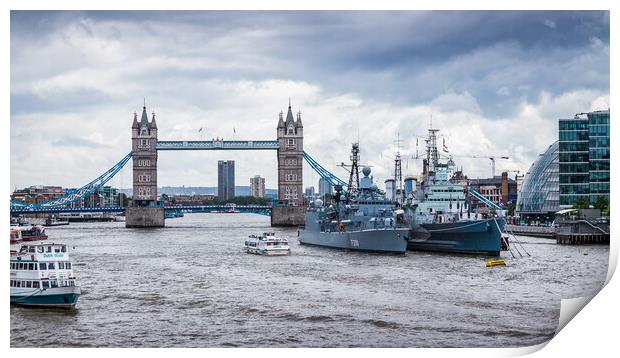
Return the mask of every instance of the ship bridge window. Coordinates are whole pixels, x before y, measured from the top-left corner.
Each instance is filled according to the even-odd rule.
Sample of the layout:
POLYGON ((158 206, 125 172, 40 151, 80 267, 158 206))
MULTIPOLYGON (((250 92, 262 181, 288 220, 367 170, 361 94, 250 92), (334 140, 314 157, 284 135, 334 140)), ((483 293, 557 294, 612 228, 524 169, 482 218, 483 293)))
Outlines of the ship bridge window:
POLYGON ((47 263, 42 263, 44 262, 40 263, 39 264, 39 269, 42 270, 47 270, 47 263))
POLYGON ((37 248, 37 252, 39 253, 43 253, 44 251, 44 247, 40 246, 38 247, 37 248))
POLYGON ((60 247, 54 247, 54 252, 56 253, 60 253, 60 247))
POLYGON ((47 253, 51 253, 52 251, 52 247, 50 246, 46 246, 46 251, 47 253))
POLYGON ((34 246, 30 246, 28 252, 33 253, 35 253, 35 248, 34 246))
POLYGON ((61 269, 65 269, 65 267, 64 262, 59 262, 58 264, 58 268, 61 269))

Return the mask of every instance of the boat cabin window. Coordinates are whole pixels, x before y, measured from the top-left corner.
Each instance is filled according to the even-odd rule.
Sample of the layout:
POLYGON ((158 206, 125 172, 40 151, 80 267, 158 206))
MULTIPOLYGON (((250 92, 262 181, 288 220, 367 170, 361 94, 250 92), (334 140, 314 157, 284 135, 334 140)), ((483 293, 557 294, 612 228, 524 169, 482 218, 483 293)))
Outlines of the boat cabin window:
POLYGON ((47 281, 42 281, 42 288, 46 289, 49 288, 49 282, 47 281))
POLYGON ((32 288, 32 282, 30 281, 26 281, 26 288, 32 288))
POLYGON ((68 262, 66 263, 65 264, 65 268, 69 270, 71 269, 71 264, 72 263, 68 262))
POLYGON ((47 270, 47 263, 41 262, 43 263, 39 263, 39 266, 40 270, 47 270))
POLYGON ((61 252, 64 253, 66 252, 66 246, 61 246, 61 252))
POLYGON ((55 268, 54 262, 49 262, 48 265, 48 270, 54 270, 55 268))
POLYGON ((50 246, 46 246, 46 251, 47 253, 51 253, 52 251, 52 247, 50 246))
POLYGON ((54 280, 50 281, 50 284, 51 288, 57 288, 58 286, 58 282, 54 280))
POLYGON ((54 247, 54 252, 56 253, 60 253, 60 247, 54 247))
POLYGON ((21 281, 16 281, 16 286, 14 287, 21 287, 21 281))
POLYGON ((59 262, 58 264, 58 268, 60 269, 64 269, 65 267, 64 262, 59 262))
POLYGON ((32 287, 35 288, 39 288, 39 283, 38 281, 34 281, 33 283, 32 281, 32 287))
POLYGON ((43 253, 44 251, 44 247, 40 246, 37 247, 37 252, 39 253, 43 253))
POLYGON ((34 270, 34 263, 29 263, 28 266, 28 270, 34 270))
POLYGON ((35 248, 34 246, 30 246, 28 251, 31 253, 35 253, 35 248))

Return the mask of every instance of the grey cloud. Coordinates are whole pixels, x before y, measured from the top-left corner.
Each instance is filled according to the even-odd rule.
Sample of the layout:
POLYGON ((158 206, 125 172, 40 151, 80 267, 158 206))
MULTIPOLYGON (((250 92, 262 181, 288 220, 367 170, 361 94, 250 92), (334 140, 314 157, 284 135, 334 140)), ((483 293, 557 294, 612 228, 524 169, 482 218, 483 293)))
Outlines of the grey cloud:
POLYGON ((51 142, 52 146, 57 147, 78 147, 94 149, 108 149, 112 147, 109 145, 78 137, 74 136, 66 136, 54 140, 51 142))
MULTIPOLYGON (((523 126, 543 126, 547 134, 553 135, 552 123, 560 116, 571 115, 577 104, 585 106, 596 100, 603 103, 609 92, 609 14, 603 11, 558 11, 430 12, 416 11, 244 12, 75 11, 35 12, 11 11, 11 149, 19 148, 28 129, 36 124, 54 132, 54 120, 69 125, 67 118, 80 118, 85 125, 67 128, 77 140, 97 131, 101 137, 92 143, 42 137, 51 147, 73 143, 84 148, 97 143, 110 143, 114 150, 101 150, 100 166, 112 165, 129 145, 128 130, 132 111, 140 109, 142 98, 159 114, 162 139, 197 139, 197 128, 207 126, 211 135, 230 135, 234 125, 240 135, 269 139, 275 135, 270 122, 285 105, 288 97, 305 113, 307 132, 319 138, 307 138, 308 147, 317 157, 334 164, 347 157, 348 142, 355 140, 358 127, 370 160, 378 163, 399 129, 408 136, 423 133, 431 112, 448 131, 460 130, 449 122, 465 115, 493 150, 511 138, 486 136, 483 126, 496 130, 512 120, 521 122, 523 126), (103 129, 94 125, 103 120, 107 124, 103 129), (550 30, 551 21, 562 32, 550 30)), ((172 162, 162 172, 169 184, 181 178, 174 172, 187 173, 188 184, 213 183, 212 173, 185 172, 182 166, 204 157, 215 161, 216 155, 187 154, 172 162)), ((530 135, 519 138, 524 158, 513 165, 527 167, 548 140, 530 135)), ((389 163, 382 163, 376 173, 388 173, 389 163)), ((29 180, 15 173, 11 181, 29 180)), ((85 173, 76 173, 75 186, 85 173)))

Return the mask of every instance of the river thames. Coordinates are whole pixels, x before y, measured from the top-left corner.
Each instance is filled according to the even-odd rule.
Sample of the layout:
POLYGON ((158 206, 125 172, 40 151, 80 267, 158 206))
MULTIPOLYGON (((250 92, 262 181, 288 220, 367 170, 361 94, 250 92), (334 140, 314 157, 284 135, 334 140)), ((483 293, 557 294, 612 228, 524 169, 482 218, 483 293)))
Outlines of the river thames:
POLYGON ((501 252, 509 266, 485 268, 486 257, 409 252, 405 256, 351 252, 298 245, 296 229, 271 229, 268 217, 250 214, 186 214, 183 218, 167 219, 165 229, 125 229, 124 223, 73 223, 68 226, 46 228, 50 241, 68 244, 82 293, 76 309, 71 311, 10 307, 10 347, 519 347, 539 344, 552 338, 558 323, 560 299, 591 295, 601 289, 607 272, 609 246, 562 246, 549 239, 520 237, 531 256, 512 258, 509 252, 501 252), (290 239, 292 254, 284 257, 264 257, 245 253, 242 247, 248 234, 272 231, 290 239))

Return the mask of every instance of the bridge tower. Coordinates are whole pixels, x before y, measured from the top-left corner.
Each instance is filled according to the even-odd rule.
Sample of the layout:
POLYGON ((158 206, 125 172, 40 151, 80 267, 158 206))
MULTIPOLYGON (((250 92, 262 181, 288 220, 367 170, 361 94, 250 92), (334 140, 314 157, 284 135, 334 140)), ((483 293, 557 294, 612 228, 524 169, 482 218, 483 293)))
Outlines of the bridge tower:
POLYGON ((138 123, 137 113, 134 113, 132 128, 132 141, 133 183, 133 197, 131 205, 126 211, 126 227, 164 227, 164 210, 157 200, 157 141, 158 133, 155 117, 154 111, 150 123, 144 105, 140 121, 138 123))
POLYGON ((295 120, 289 99, 289 105, 285 121, 283 117, 283 111, 279 115, 279 120, 277 128, 277 138, 279 145, 277 153, 278 161, 278 201, 280 205, 272 207, 271 226, 296 226, 305 222, 305 205, 303 195, 303 126, 301 118, 301 112, 298 112, 295 120))

